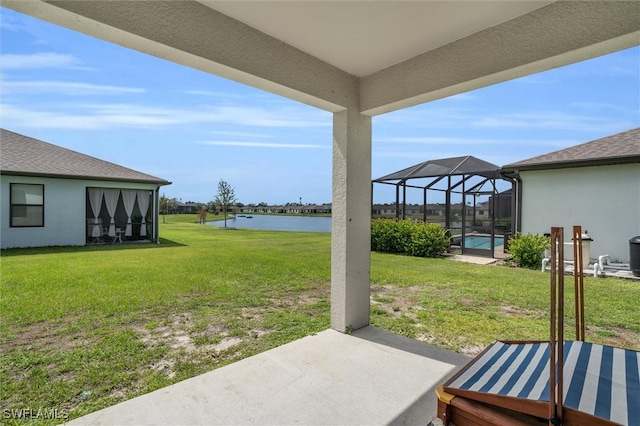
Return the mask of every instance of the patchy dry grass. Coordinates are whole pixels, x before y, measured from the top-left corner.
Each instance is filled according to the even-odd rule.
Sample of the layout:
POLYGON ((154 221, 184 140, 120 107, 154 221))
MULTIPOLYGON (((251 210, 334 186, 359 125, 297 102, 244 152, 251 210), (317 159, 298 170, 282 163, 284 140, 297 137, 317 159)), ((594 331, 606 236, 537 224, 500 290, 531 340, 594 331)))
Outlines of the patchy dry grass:
POLYGON ((171 384, 325 329, 329 327, 330 235, 242 231, 226 232, 215 227, 178 222, 175 217, 167 217, 167 223, 162 225, 162 245, 128 245, 7 250, 2 253, 2 290, 0 328, 0 397, 3 409, 64 409, 73 418, 171 384))
MULTIPOLYGON (((375 325, 423 341, 472 356, 477 354, 494 340, 548 339, 549 331, 549 274, 541 272, 490 265, 486 266, 460 263, 442 259, 421 259, 372 253, 372 273, 371 322, 375 325)), ((640 312, 634 307, 640 300, 640 283, 618 279, 585 277, 585 304, 586 336, 588 341, 636 350, 640 350, 640 312)), ((566 308, 565 335, 570 339, 574 332, 572 293, 568 288, 565 304, 566 308)), ((566 282, 570 289, 573 281, 569 278, 566 282)))

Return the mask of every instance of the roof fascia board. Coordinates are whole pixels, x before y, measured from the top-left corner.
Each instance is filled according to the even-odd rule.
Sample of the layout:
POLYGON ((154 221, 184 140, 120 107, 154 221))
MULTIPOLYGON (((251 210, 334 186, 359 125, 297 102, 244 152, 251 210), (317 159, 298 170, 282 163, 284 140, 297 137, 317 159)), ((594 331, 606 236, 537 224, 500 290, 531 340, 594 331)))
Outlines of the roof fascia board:
POLYGON ((339 112, 358 103, 358 79, 331 65, 193 0, 173 1, 107 1, 103 0, 81 1, 3 0, 2 5, 19 12, 95 37, 193 68, 299 101, 332 112, 339 112))
POLYGON ((159 179, 157 180, 132 179, 91 176, 69 175, 52 174, 42 173, 36 173, 2 170, 4 171, 0 171, 0 175, 5 176, 15 176, 34 177, 49 178, 62 179, 85 180, 100 181, 119 182, 138 183, 153 184, 161 186, 170 185, 172 182, 159 179))
POLYGON ((362 113, 373 116, 461 93, 516 78, 584 60, 638 45, 640 38, 640 1, 557 1, 527 14, 456 41, 365 77, 360 82, 360 109, 362 113))
POLYGON ((640 156, 628 156, 626 157, 619 157, 595 160, 583 160, 549 163, 526 164, 520 165, 515 164, 511 165, 507 165, 502 168, 502 172, 525 171, 539 170, 562 169, 569 168, 590 167, 616 165, 631 164, 640 163, 640 156))

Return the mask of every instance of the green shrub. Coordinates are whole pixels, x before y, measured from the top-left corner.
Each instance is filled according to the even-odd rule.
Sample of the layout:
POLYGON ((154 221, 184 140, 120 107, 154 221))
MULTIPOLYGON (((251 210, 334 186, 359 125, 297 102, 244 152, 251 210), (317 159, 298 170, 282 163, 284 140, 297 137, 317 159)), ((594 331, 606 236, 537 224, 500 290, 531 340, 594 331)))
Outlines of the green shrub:
POLYGON ((509 251, 513 259, 518 266, 531 269, 536 269, 540 267, 543 257, 544 251, 550 247, 550 238, 536 234, 526 234, 518 233, 509 241, 509 251))
POLYGON ((426 257, 437 257, 443 254, 448 245, 449 241, 444 229, 439 224, 426 224, 409 220, 401 220, 379 219, 372 222, 371 247, 373 251, 408 254, 413 256, 426 257))
POLYGON ((449 243, 449 238, 446 234, 444 229, 440 225, 432 223, 430 224, 424 224, 416 223, 411 236, 411 240, 408 252, 411 256, 426 257, 437 257, 443 254, 447 248, 449 243))
POLYGON ((372 222, 372 237, 371 235, 372 250, 377 251, 391 253, 405 253, 405 248, 410 244, 411 238, 411 226, 410 221, 397 221, 389 219, 379 219, 372 222))

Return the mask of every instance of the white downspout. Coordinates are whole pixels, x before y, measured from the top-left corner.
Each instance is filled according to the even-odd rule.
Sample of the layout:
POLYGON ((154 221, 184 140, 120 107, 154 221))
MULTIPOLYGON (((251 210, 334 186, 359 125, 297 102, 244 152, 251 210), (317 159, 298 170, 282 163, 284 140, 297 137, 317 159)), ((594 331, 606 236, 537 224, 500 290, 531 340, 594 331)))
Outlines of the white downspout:
POLYGON ((154 190, 153 202, 154 232, 154 237, 156 241, 157 244, 160 244, 159 237, 159 218, 157 206, 158 206, 158 202, 159 186, 157 186, 155 192, 154 190))

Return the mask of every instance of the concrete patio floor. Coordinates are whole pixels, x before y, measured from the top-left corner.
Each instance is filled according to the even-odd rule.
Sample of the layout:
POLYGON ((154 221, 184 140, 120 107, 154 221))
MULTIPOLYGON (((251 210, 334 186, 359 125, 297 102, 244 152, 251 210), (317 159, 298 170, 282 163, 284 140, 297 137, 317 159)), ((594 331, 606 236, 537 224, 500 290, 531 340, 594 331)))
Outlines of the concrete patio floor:
POLYGON ((73 420, 68 424, 119 425, 162 424, 167 425, 241 424, 298 425, 370 425, 397 424, 427 425, 436 415, 435 388, 470 360, 466 356, 369 326, 347 335, 329 329, 190 379, 73 420))

